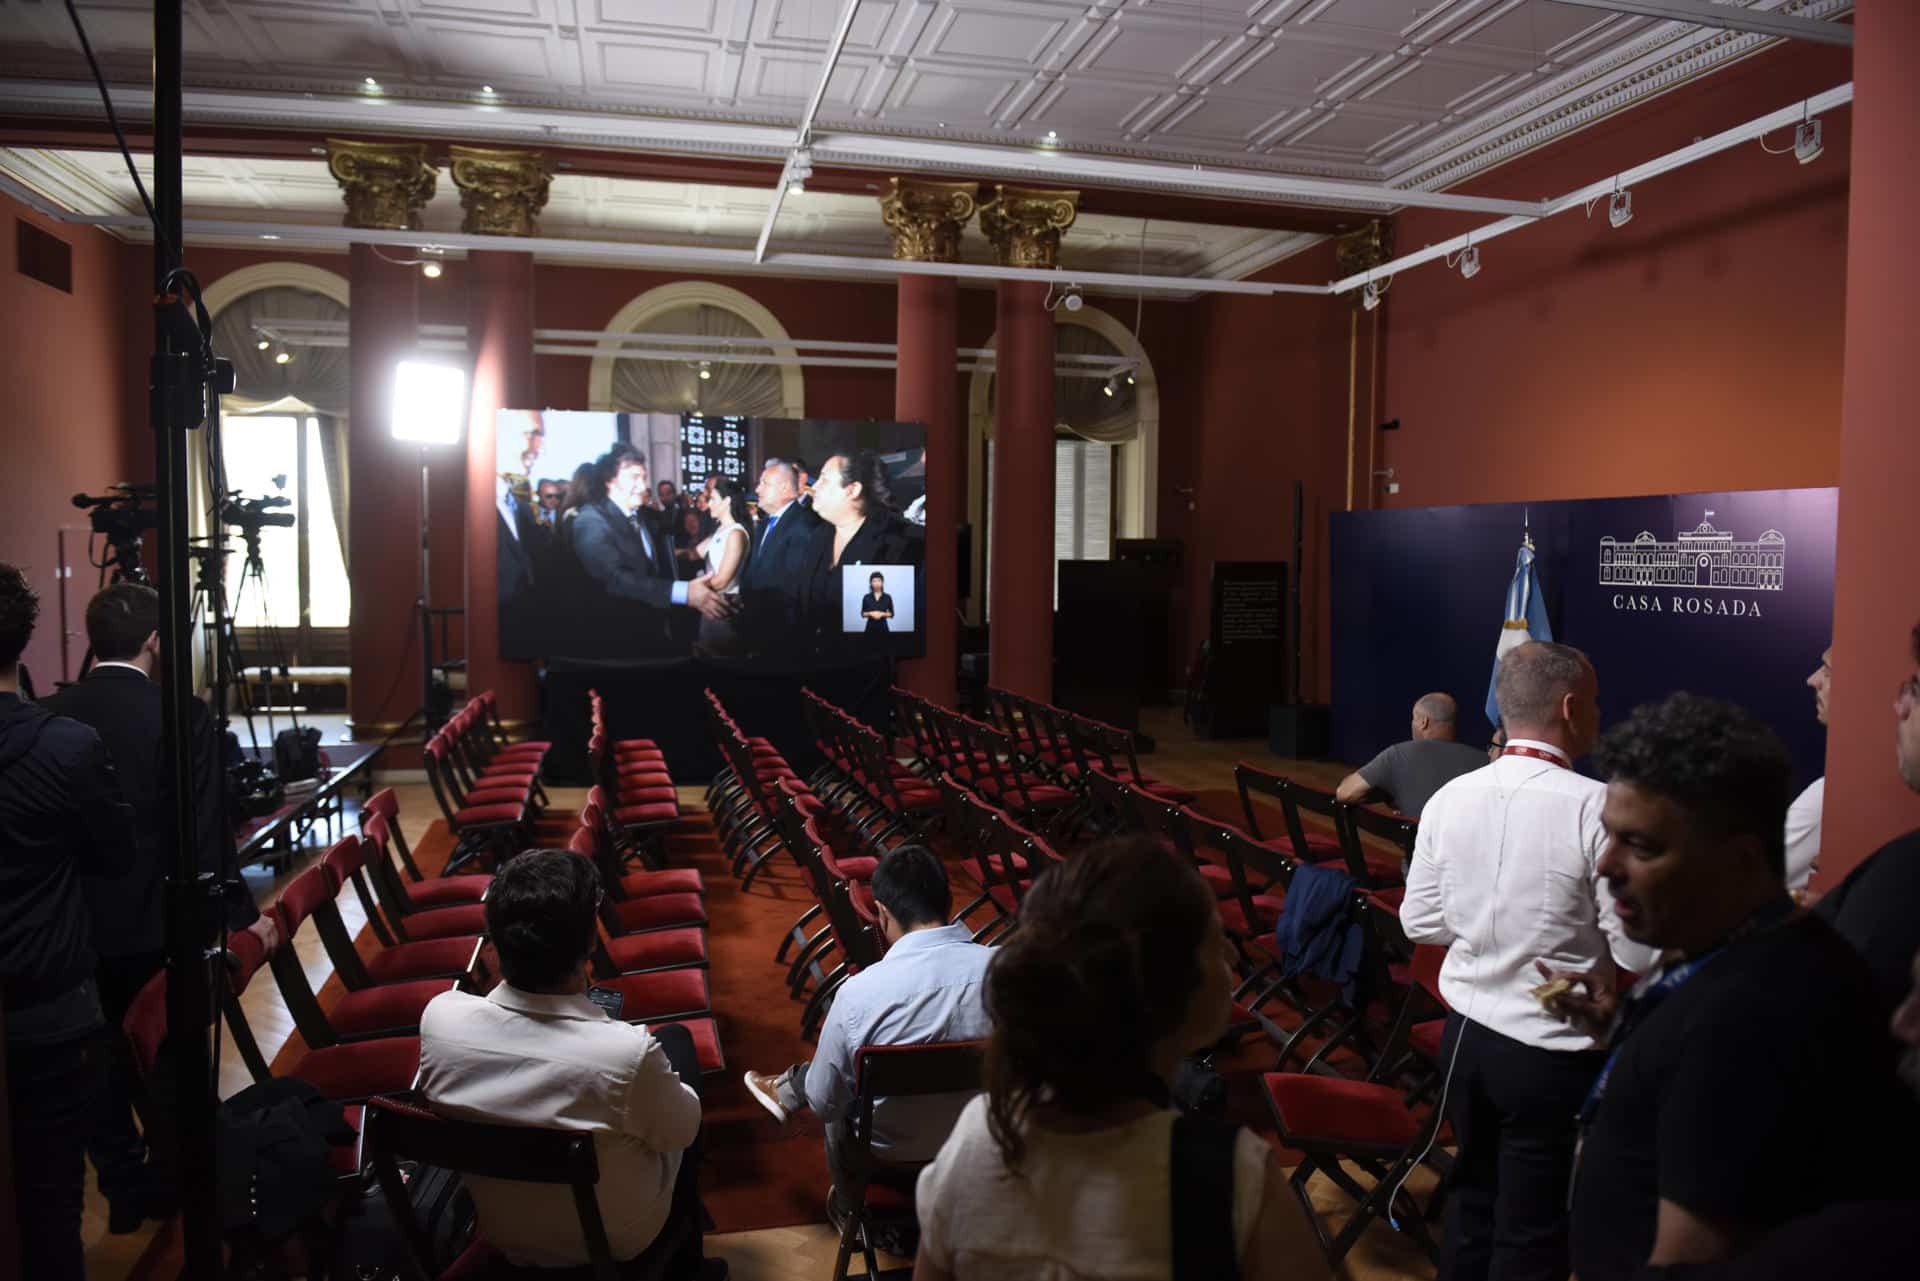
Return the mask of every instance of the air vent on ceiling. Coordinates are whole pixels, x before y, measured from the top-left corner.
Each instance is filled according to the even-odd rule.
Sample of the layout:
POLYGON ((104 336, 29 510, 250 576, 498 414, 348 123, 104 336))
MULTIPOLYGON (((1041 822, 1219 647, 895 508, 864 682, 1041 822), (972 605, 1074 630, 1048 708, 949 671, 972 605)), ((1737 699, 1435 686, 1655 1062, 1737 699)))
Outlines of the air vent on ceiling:
POLYGON ((72 290, 72 247, 65 241, 22 219, 16 219, 16 265, 20 273, 49 286, 70 294, 72 290))

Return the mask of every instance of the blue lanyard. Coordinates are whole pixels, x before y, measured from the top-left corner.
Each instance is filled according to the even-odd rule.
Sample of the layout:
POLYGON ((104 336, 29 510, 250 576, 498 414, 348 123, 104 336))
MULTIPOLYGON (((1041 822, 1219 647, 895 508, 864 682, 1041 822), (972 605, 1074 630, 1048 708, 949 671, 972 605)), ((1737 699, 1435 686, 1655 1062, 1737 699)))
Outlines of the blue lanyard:
POLYGON ((1748 934, 1771 925, 1791 915, 1795 906, 1792 899, 1783 895, 1780 899, 1765 906, 1748 918, 1720 945, 1697 957, 1665 970, 1629 997, 1629 1003, 1612 1035, 1608 1057, 1580 1109, 1577 1120, 1583 1129, 1591 1123, 1606 1092, 1611 1074, 1630 1035, 1665 999, 1738 940, 1748 934))

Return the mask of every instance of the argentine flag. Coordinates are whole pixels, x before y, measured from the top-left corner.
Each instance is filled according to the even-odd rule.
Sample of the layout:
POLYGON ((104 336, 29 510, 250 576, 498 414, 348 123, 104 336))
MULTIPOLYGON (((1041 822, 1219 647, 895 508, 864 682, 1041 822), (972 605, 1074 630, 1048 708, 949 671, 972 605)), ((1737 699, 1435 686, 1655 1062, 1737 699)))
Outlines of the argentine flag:
POLYGON ((1512 578, 1506 593, 1503 621, 1497 644, 1485 705, 1486 716, 1496 728, 1502 723, 1495 695, 1495 680, 1501 658, 1509 651, 1530 640, 1549 641, 1553 639, 1535 567, 1534 545, 1529 534, 1523 534, 1512 578))

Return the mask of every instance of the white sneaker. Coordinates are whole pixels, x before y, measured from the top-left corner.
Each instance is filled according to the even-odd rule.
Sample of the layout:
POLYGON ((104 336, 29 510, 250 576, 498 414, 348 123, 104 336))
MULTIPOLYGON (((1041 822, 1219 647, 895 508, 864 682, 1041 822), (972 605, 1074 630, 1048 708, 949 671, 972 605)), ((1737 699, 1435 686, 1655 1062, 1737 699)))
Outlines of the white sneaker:
POLYGON ((779 1089, 780 1077, 747 1070, 743 1076, 743 1081, 751 1096, 758 1102, 784 1126, 790 1118, 790 1114, 780 1100, 779 1089))

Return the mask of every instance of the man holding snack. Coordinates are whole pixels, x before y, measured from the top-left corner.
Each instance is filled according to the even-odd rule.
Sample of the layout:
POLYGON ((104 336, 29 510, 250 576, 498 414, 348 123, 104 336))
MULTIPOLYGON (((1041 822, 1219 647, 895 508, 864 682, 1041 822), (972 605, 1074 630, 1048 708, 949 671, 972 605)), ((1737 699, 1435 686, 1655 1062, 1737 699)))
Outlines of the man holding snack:
POLYGON ((1606 1064, 1578 1108, 1582 1142, 1571 1189, 1571 1261, 1580 1281, 1628 1281, 1653 1268, 1731 1259, 1779 1223, 1841 1201, 1884 1197, 1900 1184, 1889 1167, 1911 1151, 1903 1128, 1910 1108, 1895 1086, 1894 1049, 1865 964, 1823 920, 1797 908, 1786 890, 1785 817, 1792 766, 1778 738, 1749 712, 1684 692, 1640 709, 1603 739, 1595 756, 1607 779, 1603 817, 1608 842, 1598 865, 1628 938, 1663 951, 1659 963, 1621 1000, 1610 973, 1574 973, 1541 964, 1543 1002, 1581 1034, 1607 1037, 1606 1064))
POLYGON ((1508 738, 1499 759, 1446 784, 1425 804, 1400 921, 1413 942, 1448 945, 1439 987, 1452 1009, 1440 1060, 1448 1078, 1443 1100, 1459 1143, 1451 1210, 1441 1256, 1440 1281, 1565 1281, 1568 1271, 1566 1187, 1575 1152, 1575 1116, 1605 1058, 1600 1039, 1546 1011, 1534 994, 1537 960, 1611 982, 1616 965, 1635 972, 1651 965, 1654 954, 1628 942, 1596 870, 1603 842, 1601 811, 1606 788, 1571 769, 1598 737, 1597 676, 1580 650, 1549 642, 1529 642, 1510 651, 1499 664, 1494 690, 1508 738))

